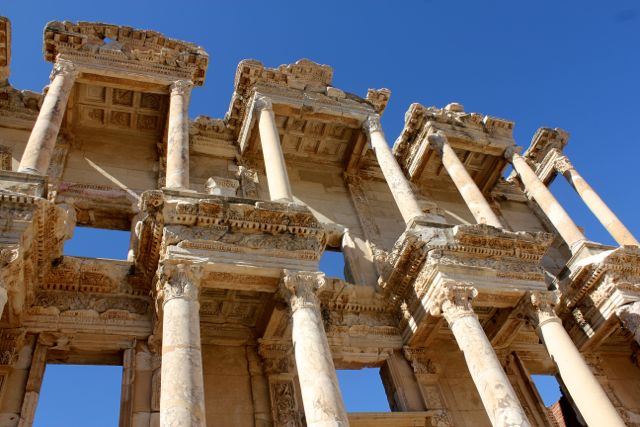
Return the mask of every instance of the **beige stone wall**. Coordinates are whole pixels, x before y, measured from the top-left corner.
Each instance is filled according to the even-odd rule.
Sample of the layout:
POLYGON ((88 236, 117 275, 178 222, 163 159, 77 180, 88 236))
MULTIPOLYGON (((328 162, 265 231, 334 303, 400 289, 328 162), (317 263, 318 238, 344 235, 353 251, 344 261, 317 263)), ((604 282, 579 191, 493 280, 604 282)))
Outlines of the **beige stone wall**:
POLYGON ((158 164, 158 156, 155 142, 134 137, 126 137, 122 136, 114 137, 103 136, 98 134, 77 136, 69 150, 62 178, 63 182, 108 186, 116 188, 124 187, 136 192, 157 188, 158 164))
POLYGON ((253 425, 254 419, 251 385, 247 356, 245 347, 237 346, 202 345, 202 353, 204 374, 205 398, 207 425, 224 427, 247 426, 253 425))
POLYGON ((298 200, 305 203, 318 217, 322 222, 339 224, 347 228, 357 235, 361 235, 360 226, 356 212, 351 202, 349 193, 342 177, 342 171, 337 168, 324 166, 308 167, 294 167, 288 167, 288 171, 294 197, 298 200))

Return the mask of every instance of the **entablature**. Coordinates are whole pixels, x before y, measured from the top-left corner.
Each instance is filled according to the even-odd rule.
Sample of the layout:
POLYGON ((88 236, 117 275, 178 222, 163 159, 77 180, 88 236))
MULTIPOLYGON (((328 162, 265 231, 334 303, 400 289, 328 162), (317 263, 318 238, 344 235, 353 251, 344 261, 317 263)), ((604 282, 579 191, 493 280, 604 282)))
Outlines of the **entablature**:
POLYGON ((393 147, 394 154, 409 179, 413 182, 440 181, 446 180, 447 173, 440 156, 428 140, 428 136, 437 132, 442 132, 461 161, 482 192, 487 192, 492 188, 507 163, 503 156, 506 149, 515 146, 512 134, 513 122, 475 113, 465 113, 461 104, 453 103, 442 109, 434 107, 425 107, 419 104, 412 104, 405 115, 405 126, 393 147))
POLYGON ((108 24, 87 22, 52 21, 47 24, 44 31, 43 49, 46 60, 50 62, 61 60, 71 61, 80 72, 109 76, 117 78, 126 73, 126 78, 168 85, 177 80, 184 79, 191 80, 197 87, 204 83, 209 57, 203 48, 191 43, 168 38, 158 32, 108 24))

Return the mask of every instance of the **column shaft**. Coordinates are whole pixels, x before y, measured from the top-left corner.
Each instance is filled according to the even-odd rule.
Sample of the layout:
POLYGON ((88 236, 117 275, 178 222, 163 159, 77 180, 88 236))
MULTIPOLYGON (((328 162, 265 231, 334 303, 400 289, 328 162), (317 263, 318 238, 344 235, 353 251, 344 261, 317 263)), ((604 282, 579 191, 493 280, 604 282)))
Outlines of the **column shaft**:
POLYGON ((562 174, 579 195, 591 211, 606 229, 620 245, 640 245, 638 241, 624 225, 580 174, 571 163, 566 156, 562 156, 555 162, 556 170, 562 174))
POLYGON ((169 188, 189 188, 189 141, 188 118, 188 107, 189 97, 192 85, 190 81, 182 80, 172 83, 170 90, 170 100, 167 151, 166 170, 166 181, 165 186, 169 188))
POLYGON ((296 362, 307 426, 312 427, 344 427, 349 425, 323 323, 318 300, 314 293, 316 289, 324 283, 324 275, 316 273, 293 273, 285 272, 284 281, 284 295, 289 299, 292 311, 292 337, 296 362))
POLYGON ((465 286, 444 287, 443 292, 442 313, 447 321, 459 347, 463 352, 468 368, 493 427, 529 427, 530 424, 513 388, 500 363, 477 317, 471 307, 471 299, 478 293, 474 288, 465 286))
POLYGON ((164 286, 161 380, 160 409, 160 427, 189 426, 206 426, 205 415, 204 392, 200 337, 199 309, 197 284, 188 266, 179 266, 178 271, 174 272, 164 286))
POLYGON ((468 172, 443 134, 438 133, 429 135, 429 142, 433 145, 440 151, 443 164, 448 173, 461 195, 478 224, 487 224, 499 228, 503 228, 502 224, 491 208, 473 179, 468 172))
POLYGON ((28 141, 17 172, 46 175, 48 169, 65 112, 68 99, 76 77, 77 73, 72 64, 67 62, 57 62, 52 73, 52 79, 28 141))
POLYGON ((8 303, 8 294, 6 289, 1 285, 0 286, 0 317, 1 319, 3 314, 7 301, 8 303))
POLYGON ((564 384, 583 417, 589 426, 605 426, 612 427, 625 425, 604 391, 575 346, 558 317, 554 317, 540 323, 538 327, 539 334, 556 366, 564 384))
POLYGON ((292 202, 293 198, 286 166, 274 113, 272 107, 271 101, 265 97, 260 97, 256 99, 256 108, 259 116, 258 121, 261 144, 264 160, 270 197, 272 201, 283 201, 292 202))
POLYGON ((525 159, 517 153, 513 153, 511 157, 507 156, 507 159, 511 161, 514 169, 519 176, 525 188, 538 204, 559 233, 568 245, 570 249, 577 243, 585 239, 584 234, 579 230, 566 211, 527 163, 525 159))
POLYGON ((371 145, 383 174, 403 218, 406 224, 409 224, 413 218, 419 217, 424 215, 410 185, 403 172, 396 160, 387 142, 378 117, 370 116, 364 123, 365 130, 369 135, 371 145))

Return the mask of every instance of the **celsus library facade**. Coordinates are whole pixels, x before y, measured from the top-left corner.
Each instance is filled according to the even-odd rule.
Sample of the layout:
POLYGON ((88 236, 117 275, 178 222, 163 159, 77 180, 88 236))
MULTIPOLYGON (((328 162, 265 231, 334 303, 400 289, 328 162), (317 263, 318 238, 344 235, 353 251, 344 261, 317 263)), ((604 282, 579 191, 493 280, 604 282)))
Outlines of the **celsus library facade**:
POLYGON ((304 426, 472 427, 495 426, 640 426, 640 247, 636 239, 563 153, 569 134, 560 128, 539 128, 526 148, 515 144, 512 121, 473 112, 454 102, 442 107, 408 106, 403 130, 392 145, 379 122, 392 92, 376 88, 358 96, 332 85, 333 68, 304 59, 272 69, 253 59, 238 63, 231 100, 225 118, 189 117, 190 94, 205 82, 209 58, 204 48, 151 31, 91 22, 49 22, 43 32, 43 54, 52 67, 49 86, 41 94, 10 86, 11 22, 0 17, 0 427, 32 426, 47 363, 122 365, 120 427, 219 426, 293 427, 304 426), (335 369, 378 368, 392 412, 347 413, 335 369), (131 231, 128 260, 117 260, 63 255, 63 245, 78 227, 131 231), (548 188, 553 179, 566 179, 618 244, 611 246, 589 240, 548 188), (556 404, 545 408, 531 375, 554 375, 563 395, 556 404), (320 272, 319 261, 325 251, 337 251, 345 258, 344 279, 320 272))

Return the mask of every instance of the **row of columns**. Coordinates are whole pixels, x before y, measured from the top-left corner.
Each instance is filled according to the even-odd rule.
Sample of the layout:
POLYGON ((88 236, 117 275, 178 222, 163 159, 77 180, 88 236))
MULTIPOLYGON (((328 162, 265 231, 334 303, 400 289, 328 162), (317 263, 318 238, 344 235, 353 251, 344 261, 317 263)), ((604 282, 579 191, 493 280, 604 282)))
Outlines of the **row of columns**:
MULTIPOLYGON (((163 280, 163 327, 160 410, 160 426, 184 425, 206 426, 200 337, 198 292, 200 272, 199 267, 179 265, 163 280)), ((306 420, 309 426, 349 426, 323 322, 317 292, 325 282, 323 273, 284 271, 280 294, 289 304, 291 314, 292 338, 306 420)), ((445 318, 464 356, 470 373, 491 422, 495 426, 530 426, 529 421, 505 372, 472 307, 472 302, 478 291, 467 283, 449 282, 442 285, 429 307, 431 313, 445 318)), ((583 417, 589 425, 625 426, 606 394, 577 349, 554 311, 559 296, 552 292, 531 292, 518 308, 534 326, 556 366, 565 386, 583 417)))
MULTIPOLYGON (((72 88, 78 74, 76 67, 70 61, 58 60, 54 66, 51 76, 51 82, 18 168, 19 172, 46 175, 72 88)), ((189 188, 189 157, 188 104, 193 83, 188 80, 178 80, 170 85, 170 99, 167 149, 166 188, 189 188)), ((271 201, 293 202, 293 198, 271 101, 267 96, 256 95, 252 107, 258 116, 258 125, 271 201)), ((369 137, 372 148, 404 220, 407 224, 424 214, 409 184, 386 141, 378 115, 371 115, 364 121, 363 126, 369 137)), ((521 179, 526 189, 546 214, 570 248, 585 239, 584 235, 522 156, 512 148, 505 151, 505 156, 521 179)), ((428 135, 428 142, 441 156, 444 166, 478 223, 485 223, 499 228, 503 226, 447 140, 443 133, 438 132, 428 135)), ((566 178, 590 209, 620 245, 636 245, 640 244, 579 173, 566 156, 559 156, 553 166, 566 178)), ((435 216, 429 220, 442 223, 441 218, 435 216)))
MULTIPOLYGON (((471 375, 493 426, 530 426, 529 422, 513 388, 498 359, 471 305, 471 301, 477 294, 477 289, 463 283, 445 283, 430 308, 432 314, 441 315, 445 318, 464 356, 471 375)), ((555 292, 530 292, 518 308, 534 326, 554 363, 563 382, 581 414, 589 426, 621 426, 625 425, 600 384, 575 346, 555 312, 554 307, 560 300, 555 292)))

